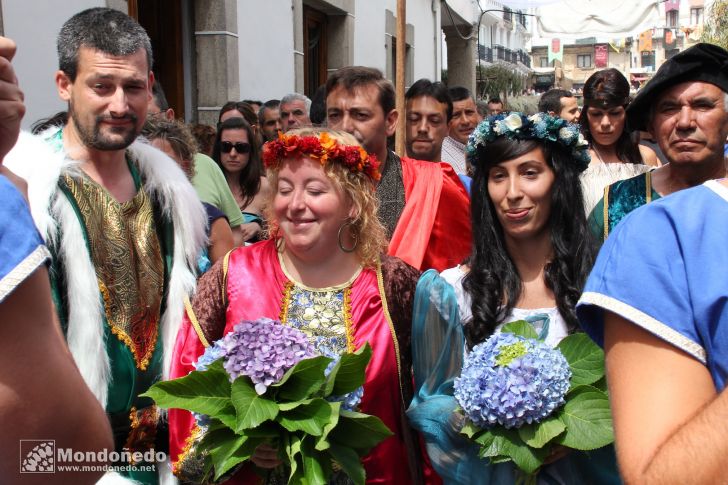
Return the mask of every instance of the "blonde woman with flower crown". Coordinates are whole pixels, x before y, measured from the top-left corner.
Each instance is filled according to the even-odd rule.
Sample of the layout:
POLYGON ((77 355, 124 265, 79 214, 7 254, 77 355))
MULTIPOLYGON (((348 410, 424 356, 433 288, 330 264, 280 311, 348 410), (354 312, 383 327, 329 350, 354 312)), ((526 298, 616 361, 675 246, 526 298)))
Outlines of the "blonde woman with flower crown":
MULTIPOLYGON (((241 321, 268 317, 298 328, 308 334, 314 346, 340 352, 354 351, 368 342, 374 351, 367 371, 360 411, 378 416, 395 434, 374 448, 364 461, 368 483, 420 483, 423 467, 414 457, 419 446, 404 417, 404 410, 412 395, 409 346, 413 295, 419 272, 399 259, 386 256, 385 231, 378 219, 374 182, 379 179, 378 160, 360 147, 350 134, 308 129, 290 131, 265 145, 263 156, 272 189, 268 204, 269 240, 234 250, 202 277, 176 344, 172 377, 185 376, 208 344, 220 338, 241 321)), ((190 436, 194 437, 193 421, 187 412, 172 410, 170 414, 171 453, 178 476, 185 478, 189 461, 186 451, 190 436)), ((275 448, 261 447, 252 460, 259 468, 273 468, 279 464, 275 448)), ((257 483, 253 468, 247 464, 229 483, 257 483)))

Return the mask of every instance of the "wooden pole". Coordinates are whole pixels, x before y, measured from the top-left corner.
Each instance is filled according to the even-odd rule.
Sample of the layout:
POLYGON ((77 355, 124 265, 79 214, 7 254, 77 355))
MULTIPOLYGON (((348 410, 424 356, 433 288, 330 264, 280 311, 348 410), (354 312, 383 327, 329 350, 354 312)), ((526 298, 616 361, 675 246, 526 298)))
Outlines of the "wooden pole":
POLYGON ((406 30, 406 0, 397 0, 396 35, 396 48, 395 57, 396 61, 395 84, 396 103, 395 106, 399 115, 395 136, 395 152, 401 156, 405 156, 405 125, 406 121, 405 106, 405 68, 406 30))

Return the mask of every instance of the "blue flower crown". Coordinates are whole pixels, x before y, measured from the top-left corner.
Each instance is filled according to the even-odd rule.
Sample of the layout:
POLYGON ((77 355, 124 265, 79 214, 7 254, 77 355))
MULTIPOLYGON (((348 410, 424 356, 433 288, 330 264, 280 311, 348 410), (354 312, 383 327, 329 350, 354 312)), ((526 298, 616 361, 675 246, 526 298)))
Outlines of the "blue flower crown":
POLYGON ((527 117, 523 113, 511 112, 491 116, 482 121, 471 134, 468 141, 466 152, 468 159, 472 165, 477 165, 477 148, 491 143, 500 136, 505 136, 511 139, 521 140, 536 139, 558 143, 570 150, 580 172, 587 168, 591 159, 588 149, 588 143, 580 132, 578 125, 568 122, 562 118, 553 116, 546 113, 538 113, 527 117))

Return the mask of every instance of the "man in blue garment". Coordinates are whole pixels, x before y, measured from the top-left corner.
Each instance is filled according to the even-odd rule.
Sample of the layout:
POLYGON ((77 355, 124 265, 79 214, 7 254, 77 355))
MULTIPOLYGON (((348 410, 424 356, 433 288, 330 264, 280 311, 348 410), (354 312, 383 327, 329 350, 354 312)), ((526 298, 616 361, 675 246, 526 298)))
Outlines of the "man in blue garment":
MULTIPOLYGON (((620 471, 626 483, 724 483, 726 475, 725 458, 728 454, 728 392, 724 391, 728 377, 728 254, 728 179, 708 181, 638 208, 626 216, 604 243, 576 311, 587 333, 605 348, 607 372, 620 471)), ((706 160, 723 161, 723 143, 728 133, 728 52, 711 45, 706 53, 694 52, 691 62, 673 63, 661 76, 659 72, 647 87, 650 101, 640 111, 629 110, 635 118, 649 117, 652 131, 671 163, 704 168, 706 160), (704 62, 718 53, 723 62, 704 62)))
POLYGON ((636 208, 686 188, 694 187, 708 180, 725 177, 726 169, 723 154, 726 132, 723 126, 708 116, 696 115, 707 110, 713 113, 720 112, 716 105, 726 106, 725 94, 726 90, 725 80, 728 61, 728 52, 715 45, 701 43, 681 52, 665 62, 652 79, 640 92, 627 109, 627 123, 630 131, 647 131, 657 143, 668 163, 654 170, 612 184, 605 188, 604 197, 596 206, 589 217, 592 231, 606 239, 623 217, 636 208))

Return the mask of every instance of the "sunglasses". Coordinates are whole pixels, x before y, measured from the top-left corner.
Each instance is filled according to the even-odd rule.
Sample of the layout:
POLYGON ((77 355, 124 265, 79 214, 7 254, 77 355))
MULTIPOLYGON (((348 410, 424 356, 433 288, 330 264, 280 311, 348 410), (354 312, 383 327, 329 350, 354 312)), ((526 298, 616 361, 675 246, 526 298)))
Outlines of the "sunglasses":
POLYGON ((238 142, 234 143, 227 141, 223 141, 220 148, 222 153, 230 153, 234 147, 236 152, 240 154, 248 154, 251 150, 251 144, 244 142, 238 142))

